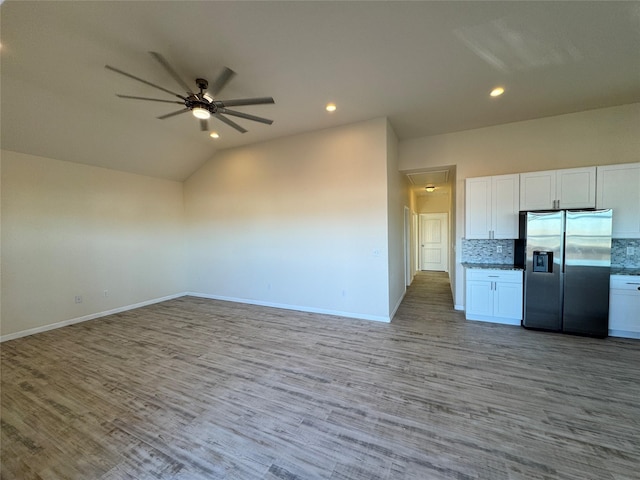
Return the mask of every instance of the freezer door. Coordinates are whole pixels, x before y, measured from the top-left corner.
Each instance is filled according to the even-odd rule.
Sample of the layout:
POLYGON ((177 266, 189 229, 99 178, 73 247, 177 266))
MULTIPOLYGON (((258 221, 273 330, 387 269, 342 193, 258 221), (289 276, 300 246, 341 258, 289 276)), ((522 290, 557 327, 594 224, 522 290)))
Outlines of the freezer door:
POLYGON ((527 328, 561 331, 562 326, 562 282, 563 278, 562 265, 564 226, 564 212, 560 211, 539 213, 527 212, 526 227, 525 298, 524 312, 522 325, 527 328))
POLYGON ((566 218, 565 252, 564 301, 563 332, 603 337, 608 335, 609 288, 610 278, 611 243, 612 211, 609 209, 593 211, 567 211, 566 218))

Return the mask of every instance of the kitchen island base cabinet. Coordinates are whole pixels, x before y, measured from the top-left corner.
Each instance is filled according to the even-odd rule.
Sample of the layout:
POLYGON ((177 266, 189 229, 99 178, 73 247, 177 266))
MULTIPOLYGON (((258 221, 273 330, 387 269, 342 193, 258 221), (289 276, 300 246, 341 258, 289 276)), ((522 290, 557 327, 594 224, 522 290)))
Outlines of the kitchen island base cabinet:
POLYGON ((609 314, 609 335, 617 337, 634 338, 640 339, 640 276, 624 275, 611 275, 610 291, 609 314))
POLYGON ((466 319, 514 325, 520 325, 522 319, 523 297, 523 271, 514 270, 468 269, 466 287, 466 319))

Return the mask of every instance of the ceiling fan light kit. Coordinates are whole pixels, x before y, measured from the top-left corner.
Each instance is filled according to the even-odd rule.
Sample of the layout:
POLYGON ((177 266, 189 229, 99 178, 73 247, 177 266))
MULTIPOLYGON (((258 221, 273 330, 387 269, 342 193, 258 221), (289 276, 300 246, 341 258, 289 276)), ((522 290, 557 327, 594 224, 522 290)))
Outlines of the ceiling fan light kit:
POLYGON ((192 113, 196 118, 201 119, 207 119, 211 116, 209 112, 206 108, 201 107, 197 106, 199 107, 195 107, 192 109, 192 113))
POLYGON ((247 98, 227 100, 216 100, 216 96, 227 84, 236 73, 224 66, 223 72, 212 82, 210 89, 208 80, 199 77, 195 81, 199 91, 194 93, 175 71, 161 54, 154 52, 149 52, 162 66, 169 74, 185 91, 187 95, 182 95, 109 65, 105 65, 105 68, 155 88, 180 99, 180 101, 127 95, 115 94, 121 98, 179 104, 185 107, 180 110, 156 117, 161 120, 191 111, 193 116, 200 120, 200 130, 209 131, 208 119, 212 116, 233 128, 241 133, 248 131, 224 115, 229 115, 265 124, 272 125, 272 120, 230 109, 226 107, 266 104, 271 104, 275 103, 272 97, 247 98))

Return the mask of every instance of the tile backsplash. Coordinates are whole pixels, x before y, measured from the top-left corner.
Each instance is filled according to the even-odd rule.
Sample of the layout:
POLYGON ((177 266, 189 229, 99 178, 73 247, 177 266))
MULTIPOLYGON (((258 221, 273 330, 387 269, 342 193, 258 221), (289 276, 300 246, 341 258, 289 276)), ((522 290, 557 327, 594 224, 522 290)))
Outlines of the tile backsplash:
MULTIPOLYGON (((462 263, 469 263, 510 264, 514 263, 514 240, 490 240, 462 239, 462 263), (502 246, 502 253, 497 252, 498 246, 502 246)), ((640 239, 612 239, 612 248, 611 265, 615 267, 632 268, 640 268, 640 239), (627 247, 632 247, 635 252, 631 255, 627 255, 627 247)))
POLYGON ((479 263, 502 264, 514 264, 514 240, 489 240, 467 239, 462 238, 462 263, 479 263), (502 246, 502 252, 498 253, 498 246, 502 246))
POLYGON ((640 239, 612 239, 612 251, 611 264, 616 267, 631 268, 640 268, 640 239), (632 247, 634 251, 632 255, 627 255, 627 247, 632 247))

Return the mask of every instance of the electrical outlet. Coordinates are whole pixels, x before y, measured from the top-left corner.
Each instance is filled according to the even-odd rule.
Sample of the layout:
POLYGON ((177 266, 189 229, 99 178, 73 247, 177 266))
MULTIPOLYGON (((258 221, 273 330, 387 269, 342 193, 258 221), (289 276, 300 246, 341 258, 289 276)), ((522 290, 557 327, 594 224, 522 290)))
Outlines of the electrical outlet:
POLYGON ((628 246, 627 249, 627 256, 633 256, 635 253, 635 248, 632 246, 628 246))
POLYGON ((503 249, 504 248, 500 245, 499 244, 496 248, 497 253, 502 253, 503 249))
POLYGON ((75 296, 75 303, 77 304, 81 304, 82 302, 82 296, 78 295, 79 296, 75 296))
POLYGON ((103 296, 106 298, 107 297, 109 297, 109 292, 108 290, 104 290, 103 292, 103 296))

